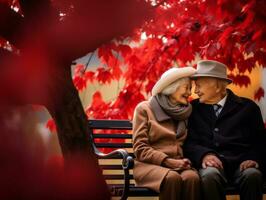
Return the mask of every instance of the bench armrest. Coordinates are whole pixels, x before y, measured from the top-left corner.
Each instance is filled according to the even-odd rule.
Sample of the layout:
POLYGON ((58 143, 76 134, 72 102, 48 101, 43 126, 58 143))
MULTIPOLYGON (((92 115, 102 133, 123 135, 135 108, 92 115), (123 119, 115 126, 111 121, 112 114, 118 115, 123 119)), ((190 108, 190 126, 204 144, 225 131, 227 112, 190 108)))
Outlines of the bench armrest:
MULTIPOLYGON (((124 173, 124 183, 123 190, 121 198, 121 200, 126 200, 128 196, 130 181, 130 177, 129 170, 132 169, 133 169, 134 164, 134 160, 125 149, 117 149, 111 152, 106 154, 98 150, 95 145, 93 145, 94 151, 97 156, 99 159, 104 158, 121 158, 122 160, 122 166, 124 173)), ((111 192, 112 194, 112 191, 111 192)))
POLYGON ((124 170, 127 169, 133 169, 134 164, 134 160, 125 149, 117 149, 109 153, 105 154, 100 151, 95 147, 94 149, 95 153, 96 154, 98 158, 121 158, 122 160, 122 167, 124 170))

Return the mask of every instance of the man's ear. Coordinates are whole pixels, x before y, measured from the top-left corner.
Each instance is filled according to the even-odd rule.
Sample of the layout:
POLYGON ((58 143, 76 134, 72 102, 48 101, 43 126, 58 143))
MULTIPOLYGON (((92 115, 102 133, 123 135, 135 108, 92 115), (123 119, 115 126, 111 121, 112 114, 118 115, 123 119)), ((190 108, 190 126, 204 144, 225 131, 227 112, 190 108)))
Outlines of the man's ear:
POLYGON ((219 93, 224 93, 224 91, 226 91, 227 82, 226 82, 222 80, 217 79, 216 82, 216 89, 217 87, 216 92, 219 93))
POLYGON ((216 88, 215 92, 216 90, 216 93, 220 93, 222 90, 222 85, 219 79, 216 79, 216 85, 215 83, 216 88))

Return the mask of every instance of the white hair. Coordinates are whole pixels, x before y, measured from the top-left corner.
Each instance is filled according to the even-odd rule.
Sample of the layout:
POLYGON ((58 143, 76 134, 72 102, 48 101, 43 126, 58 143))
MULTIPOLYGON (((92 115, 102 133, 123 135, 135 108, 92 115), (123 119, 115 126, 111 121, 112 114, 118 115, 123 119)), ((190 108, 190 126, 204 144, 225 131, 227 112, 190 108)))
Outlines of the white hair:
POLYGON ((182 78, 181 78, 176 81, 172 83, 166 87, 161 91, 161 94, 169 96, 170 95, 174 93, 175 93, 178 88, 179 87, 184 83, 190 80, 190 78, 186 77, 182 78))

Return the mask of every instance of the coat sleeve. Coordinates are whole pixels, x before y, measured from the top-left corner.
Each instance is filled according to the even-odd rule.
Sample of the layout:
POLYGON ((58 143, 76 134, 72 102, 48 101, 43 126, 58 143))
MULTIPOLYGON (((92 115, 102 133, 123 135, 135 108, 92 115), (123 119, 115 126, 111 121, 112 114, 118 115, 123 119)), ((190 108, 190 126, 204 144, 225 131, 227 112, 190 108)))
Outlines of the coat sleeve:
POLYGON ((136 157, 138 161, 149 163, 157 165, 161 165, 164 159, 168 157, 166 154, 160 151, 154 149, 149 143, 149 136, 148 138, 150 128, 149 128, 147 112, 146 111, 141 105, 138 105, 135 110, 134 116, 133 119, 133 150, 136 157))
POLYGON ((263 160, 263 153, 265 157, 266 135, 266 133, 263 121, 262 115, 260 109, 256 104, 252 102, 248 116, 249 115, 250 116, 249 123, 250 136, 251 146, 249 150, 246 155, 242 158, 241 162, 247 160, 253 160, 259 163, 260 164, 262 164, 263 160))
POLYGON ((197 131, 195 130, 189 124, 188 134, 183 147, 185 157, 189 158, 192 162, 193 165, 197 168, 201 168, 202 164, 202 160, 204 156, 208 154, 213 154, 218 156, 216 157, 219 157, 217 152, 214 150, 210 148, 209 148, 203 144, 202 144, 200 136, 199 136, 197 131))

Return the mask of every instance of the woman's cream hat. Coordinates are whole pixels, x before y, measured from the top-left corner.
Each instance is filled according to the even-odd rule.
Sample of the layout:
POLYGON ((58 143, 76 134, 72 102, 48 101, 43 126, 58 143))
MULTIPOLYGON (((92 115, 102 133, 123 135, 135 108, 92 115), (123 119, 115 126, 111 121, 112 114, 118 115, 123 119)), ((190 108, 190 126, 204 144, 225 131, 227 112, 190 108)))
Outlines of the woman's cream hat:
POLYGON ((171 68, 163 73, 158 81, 157 81, 152 90, 152 96, 154 96, 159 93, 165 88, 174 82, 181 78, 188 77, 189 77, 196 73, 196 71, 194 68, 190 67, 185 67, 181 68, 171 68))

